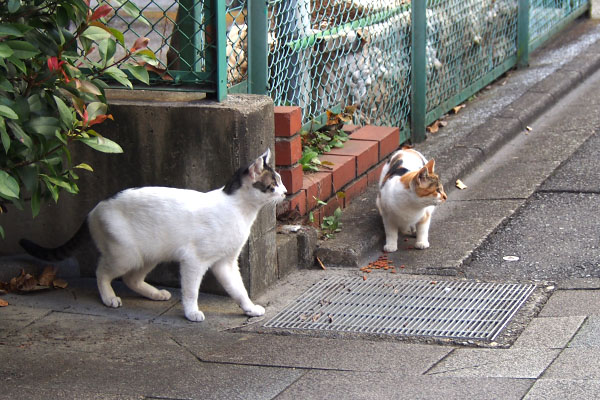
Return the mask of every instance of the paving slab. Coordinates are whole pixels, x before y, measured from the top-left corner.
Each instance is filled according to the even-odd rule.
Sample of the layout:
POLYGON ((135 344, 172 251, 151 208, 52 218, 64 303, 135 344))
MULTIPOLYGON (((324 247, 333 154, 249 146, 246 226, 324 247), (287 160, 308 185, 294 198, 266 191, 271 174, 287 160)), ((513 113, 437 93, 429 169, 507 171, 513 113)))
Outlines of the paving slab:
POLYGON ((526 328, 512 346, 513 349, 518 348, 540 348, 561 349, 567 346, 569 342, 581 327, 587 317, 584 316, 575 316, 571 317, 547 317, 533 318, 526 328))
POLYGON ((520 379, 475 378, 468 379, 425 376, 400 376, 392 369, 387 373, 370 373, 323 371, 313 371, 309 372, 278 396, 277 400, 316 399, 363 399, 368 400, 409 399, 442 399, 446 400, 483 399, 521 399, 534 380, 520 379))
POLYGON ((596 380, 579 380, 557 379, 538 379, 523 400, 536 400, 559 399, 595 399, 600 398, 600 381, 596 380))
POLYGON ((0 376, 3 382, 3 388, 7 387, 18 393, 17 387, 23 385, 31 385, 33 381, 40 392, 63 390, 68 393, 64 398, 79 398, 78 393, 96 392, 102 394, 102 398, 136 397, 141 398, 152 396, 159 398, 196 399, 208 398, 215 399, 271 399, 301 376, 305 372, 300 370, 267 368, 207 363, 200 362, 193 355, 186 351, 180 351, 175 359, 162 357, 158 354, 145 354, 137 360, 128 357, 118 358, 108 357, 94 353, 68 351, 60 352, 53 350, 32 352, 0 345, 0 355, 11 360, 10 367, 3 366, 0 376), (47 362, 51 359, 51 369, 47 362))
POLYGON ((600 304, 600 291, 590 290, 557 290, 550 298, 540 313, 539 317, 584 316, 600 316, 600 307, 597 306, 600 304))
POLYGON ((510 378, 523 378, 534 379, 539 377, 559 354, 561 350, 545 349, 527 349, 523 348, 513 349, 468 349, 457 349, 428 372, 428 375, 462 377, 487 377, 510 378))
POLYGON ((549 379, 594 380, 600 380, 600 348, 565 348, 548 369, 544 372, 544 378, 549 379))
POLYGON ((579 348, 600 348, 600 316, 588 316, 576 334, 572 339, 568 345, 568 347, 579 348))
POLYGON ((221 336, 219 342, 207 347, 203 341, 188 335, 180 337, 175 336, 175 340, 203 361, 294 368, 323 369, 382 372, 392 370, 401 375, 422 374, 451 351, 451 347, 434 346, 360 340, 341 340, 337 339, 257 334, 221 336))

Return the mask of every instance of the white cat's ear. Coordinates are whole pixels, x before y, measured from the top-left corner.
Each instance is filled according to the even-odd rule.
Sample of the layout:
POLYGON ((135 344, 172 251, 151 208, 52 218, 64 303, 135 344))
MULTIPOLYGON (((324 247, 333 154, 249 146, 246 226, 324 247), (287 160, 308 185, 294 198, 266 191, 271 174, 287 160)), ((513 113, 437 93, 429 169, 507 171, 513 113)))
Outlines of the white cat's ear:
POLYGON ((435 165, 435 161, 436 160, 432 159, 424 166, 426 167, 429 174, 433 174, 434 172, 435 165))
POLYGON ((264 169, 265 165, 267 165, 268 161, 270 157, 270 148, 265 153, 256 159, 253 164, 249 168, 249 174, 252 180, 253 181, 257 181, 256 180, 262 173, 264 169))
POLYGON ((262 159, 263 157, 264 163, 266 166, 269 162, 271 154, 271 152, 269 148, 267 148, 267 150, 261 156, 262 159))

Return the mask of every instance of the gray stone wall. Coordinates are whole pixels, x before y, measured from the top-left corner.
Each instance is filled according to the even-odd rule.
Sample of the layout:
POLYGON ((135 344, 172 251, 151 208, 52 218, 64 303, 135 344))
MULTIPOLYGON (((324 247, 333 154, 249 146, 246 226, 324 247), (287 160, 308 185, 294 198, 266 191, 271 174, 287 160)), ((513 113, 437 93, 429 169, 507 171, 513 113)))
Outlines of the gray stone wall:
MULTIPOLYGON (((156 91, 128 92, 129 99, 120 95, 112 97, 110 110, 115 121, 108 120, 97 128, 100 133, 120 144, 124 150, 124 154, 105 154, 96 152, 81 144, 73 153, 74 163, 87 162, 95 169, 93 173, 80 170, 80 194, 73 196, 63 192, 57 204, 45 204, 39 216, 32 220, 30 210, 22 211, 11 209, 2 218, 2 224, 6 231, 6 239, 0 243, 0 257, 21 253, 17 240, 26 237, 46 246, 58 246, 71 237, 91 209, 99 201, 125 188, 154 185, 168 186, 207 191, 224 185, 238 167, 248 165, 268 147, 274 149, 273 103, 269 97, 253 95, 230 95, 226 101, 220 102, 156 91)), ((261 211, 240 258, 240 269, 250 294, 255 295, 277 280, 277 265, 275 231, 275 209, 271 207, 261 211)), ((178 285, 179 273, 177 265, 161 265, 151 275, 150 280, 167 285, 178 285)), ((94 276, 96 258, 95 251, 85 251, 77 257, 82 276, 94 276)), ((216 282, 209 277, 202 290, 220 292, 216 282)))

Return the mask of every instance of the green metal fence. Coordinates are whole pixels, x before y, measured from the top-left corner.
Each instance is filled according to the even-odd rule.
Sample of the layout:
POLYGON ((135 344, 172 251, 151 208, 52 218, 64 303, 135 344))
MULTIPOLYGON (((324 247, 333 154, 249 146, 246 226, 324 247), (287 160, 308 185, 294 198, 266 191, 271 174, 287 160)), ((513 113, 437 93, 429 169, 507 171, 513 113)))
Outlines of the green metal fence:
POLYGON ((402 127, 403 139, 423 140, 426 126, 516 65, 526 66, 530 52, 589 8, 589 0, 431 0, 419 1, 401 0, 196 0, 157 0, 149 1, 136 0, 147 23, 117 14, 112 18, 125 26, 126 35, 151 37, 150 48, 159 55, 160 67, 167 69, 169 81, 156 77, 152 83, 158 87, 198 88, 222 99, 229 93, 254 93, 271 95, 276 105, 294 105, 302 107, 304 124, 315 127, 323 123, 325 110, 338 110, 345 105, 358 104, 354 123, 396 126, 402 127))

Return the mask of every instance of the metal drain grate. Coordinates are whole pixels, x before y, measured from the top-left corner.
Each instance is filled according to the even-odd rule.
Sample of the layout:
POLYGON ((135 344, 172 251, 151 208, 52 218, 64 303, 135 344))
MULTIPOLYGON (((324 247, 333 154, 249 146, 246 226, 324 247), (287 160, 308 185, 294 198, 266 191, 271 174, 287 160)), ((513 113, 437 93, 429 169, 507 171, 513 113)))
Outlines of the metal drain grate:
POLYGON ((340 277, 326 280, 316 284, 267 323, 265 327, 353 332, 398 335, 493 340, 506 325, 536 287, 531 284, 502 284, 465 281, 392 280, 372 277, 365 281, 359 278, 340 277))

